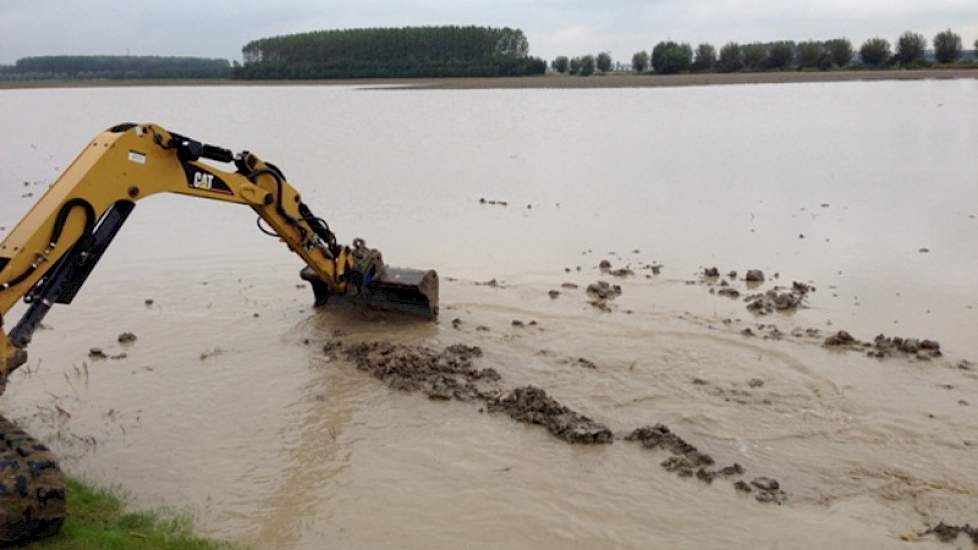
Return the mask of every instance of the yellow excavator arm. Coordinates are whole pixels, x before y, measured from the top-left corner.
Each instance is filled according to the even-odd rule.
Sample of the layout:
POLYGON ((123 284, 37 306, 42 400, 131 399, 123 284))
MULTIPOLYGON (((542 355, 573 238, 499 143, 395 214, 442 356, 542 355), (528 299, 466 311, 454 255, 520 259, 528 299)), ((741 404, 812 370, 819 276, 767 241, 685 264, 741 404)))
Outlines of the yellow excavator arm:
POLYGON ((438 279, 433 271, 402 270, 385 267, 378 251, 367 249, 362 240, 354 240, 354 247, 340 246, 326 222, 312 214, 296 189, 289 184, 281 170, 246 151, 234 155, 230 150, 202 143, 151 124, 124 124, 108 129, 93 140, 0 245, 0 393, 8 374, 26 361, 25 348, 44 315, 54 303, 70 303, 138 201, 153 194, 168 192, 250 206, 267 226, 263 231, 279 236, 307 264, 300 276, 312 284, 318 306, 330 298, 353 298, 371 305, 434 317, 438 308, 438 279), (22 297, 31 305, 23 319, 7 333, 3 318, 22 297), (235 171, 225 171, 203 163, 202 159, 234 165, 235 171))

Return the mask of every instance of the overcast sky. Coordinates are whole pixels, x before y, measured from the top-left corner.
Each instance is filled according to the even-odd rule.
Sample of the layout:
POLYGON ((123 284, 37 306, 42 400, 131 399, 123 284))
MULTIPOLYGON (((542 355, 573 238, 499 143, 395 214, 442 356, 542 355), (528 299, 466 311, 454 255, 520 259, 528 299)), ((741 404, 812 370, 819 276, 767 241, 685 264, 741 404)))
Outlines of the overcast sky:
POLYGON ((193 55, 239 59, 241 46, 254 38, 328 28, 449 24, 469 24, 520 27, 528 34, 532 54, 549 59, 559 54, 574 55, 609 50, 616 60, 630 60, 631 54, 666 39, 696 43, 707 40, 718 46, 728 41, 752 41, 822 39, 845 35, 857 45, 870 36, 880 35, 893 42, 902 31, 912 29, 932 39, 935 33, 949 26, 963 36, 966 47, 971 47, 978 35, 978 0, 499 0, 171 0, 151 2, 130 2, 118 0, 0 0, 0 63, 10 63, 23 56, 50 54, 124 54, 193 55))

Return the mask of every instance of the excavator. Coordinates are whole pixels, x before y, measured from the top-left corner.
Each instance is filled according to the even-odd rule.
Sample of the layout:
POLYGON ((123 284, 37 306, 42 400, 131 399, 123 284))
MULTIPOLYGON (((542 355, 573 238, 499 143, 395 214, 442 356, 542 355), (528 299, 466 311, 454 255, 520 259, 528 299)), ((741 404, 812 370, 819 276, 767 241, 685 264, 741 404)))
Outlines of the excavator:
MULTIPOLYGON (((434 319, 438 312, 438 276, 434 270, 397 269, 386 265, 379 250, 368 248, 362 239, 354 239, 351 246, 341 245, 325 220, 315 215, 278 167, 245 150, 239 153, 187 137, 154 124, 125 123, 114 126, 96 136, 0 244, 0 395, 10 375, 27 361, 26 347, 53 304, 70 304, 135 207, 136 202, 157 193, 172 193, 248 206, 257 213, 258 229, 281 240, 306 263, 299 276, 311 285, 316 306, 342 301, 434 319), (22 298, 28 307, 20 320, 7 331, 4 317, 22 298)), ((23 543, 58 533, 65 518, 65 484, 52 451, 0 415, 0 546, 23 543)))

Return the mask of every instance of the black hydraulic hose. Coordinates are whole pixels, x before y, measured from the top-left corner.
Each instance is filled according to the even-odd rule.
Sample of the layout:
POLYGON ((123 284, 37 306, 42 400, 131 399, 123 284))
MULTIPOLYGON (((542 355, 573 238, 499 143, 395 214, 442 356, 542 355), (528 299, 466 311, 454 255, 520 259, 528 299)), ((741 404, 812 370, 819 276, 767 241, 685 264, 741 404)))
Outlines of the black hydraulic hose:
MULTIPOLYGON (((92 235, 96 221, 94 209, 90 203, 83 199, 76 198, 68 201, 61 207, 56 218, 49 243, 44 255, 54 250, 59 241, 71 210, 77 207, 83 208, 86 216, 85 226, 79 241, 92 235)), ((38 259, 22 273, 7 282, 0 284, 0 290, 4 290, 20 284, 34 274, 43 260, 43 256, 38 259)))
POLYGON ((261 175, 271 175, 276 181, 277 188, 275 205, 277 213, 281 216, 286 219, 288 223, 300 231, 302 239, 305 239, 308 232, 299 223, 299 221, 289 215, 284 209, 282 204, 283 188, 283 178, 277 171, 266 168, 261 168, 251 172, 248 177, 253 183, 257 177, 261 175))

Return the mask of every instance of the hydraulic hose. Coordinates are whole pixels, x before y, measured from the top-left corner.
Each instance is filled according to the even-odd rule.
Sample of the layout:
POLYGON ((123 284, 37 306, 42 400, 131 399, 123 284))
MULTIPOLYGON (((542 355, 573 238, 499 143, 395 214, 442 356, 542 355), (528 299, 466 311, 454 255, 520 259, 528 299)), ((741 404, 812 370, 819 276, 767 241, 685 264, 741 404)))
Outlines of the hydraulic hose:
POLYGON ((56 218, 48 246, 26 270, 15 277, 4 283, 0 284, 0 290, 5 290, 21 283, 33 275, 49 253, 55 249, 61 237, 69 215, 72 209, 79 207, 83 208, 86 216, 84 231, 78 240, 89 237, 93 233, 96 220, 94 208, 87 200, 75 198, 66 202, 60 209, 56 218))

